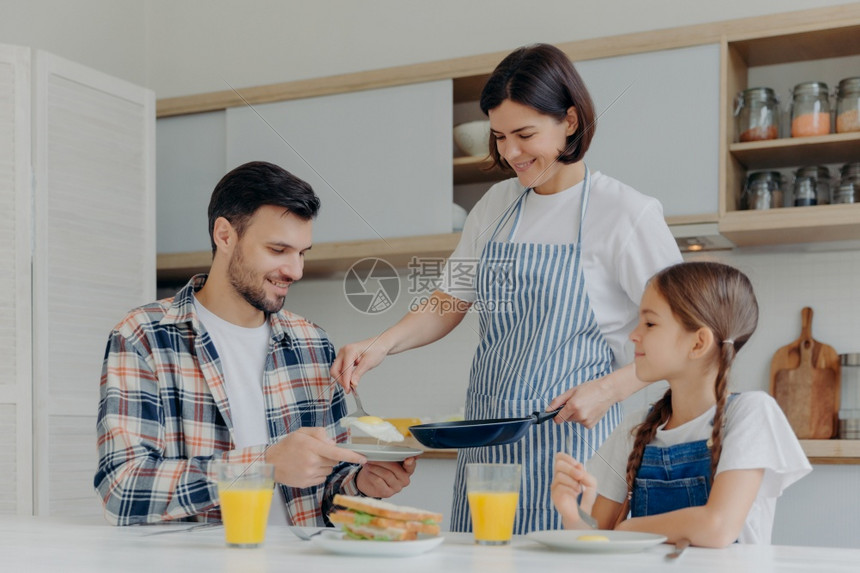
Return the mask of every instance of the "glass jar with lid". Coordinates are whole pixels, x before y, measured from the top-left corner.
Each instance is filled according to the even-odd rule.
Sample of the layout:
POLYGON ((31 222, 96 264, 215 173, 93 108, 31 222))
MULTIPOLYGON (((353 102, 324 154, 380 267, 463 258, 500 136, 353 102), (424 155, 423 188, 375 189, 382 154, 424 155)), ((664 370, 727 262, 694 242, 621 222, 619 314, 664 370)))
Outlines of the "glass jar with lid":
POLYGON ((837 92, 836 117, 836 133, 843 133, 860 131, 860 77, 852 77, 841 80, 838 85, 837 92))
POLYGON ((795 178, 804 177, 810 177, 815 180, 816 196, 816 204, 821 205, 826 204, 830 204, 831 200, 831 194, 832 184, 829 167, 824 166, 806 166, 798 169, 795 173, 795 178))
POLYGON ((775 139, 779 137, 779 108, 774 89, 763 87, 745 89, 736 95, 734 112, 738 142, 757 141, 775 139))
POLYGON ((796 85, 792 91, 791 120, 791 137, 804 137, 830 134, 830 104, 827 84, 822 82, 805 82, 796 85))
POLYGON ((793 193, 793 205, 796 207, 817 205, 816 182, 815 178, 808 176, 795 177, 793 193))
POLYGON ((757 210, 779 208, 783 206, 782 175, 777 171, 765 171, 761 172, 750 173, 747 178, 741 197, 741 209, 752 209, 757 210))
POLYGON ((860 203, 860 162, 844 164, 841 170, 841 179, 839 185, 834 191, 834 203, 860 203))
POLYGON ((840 409, 838 413, 839 423, 839 437, 843 439, 860 439, 860 353, 839 354, 841 365, 841 384, 840 409))

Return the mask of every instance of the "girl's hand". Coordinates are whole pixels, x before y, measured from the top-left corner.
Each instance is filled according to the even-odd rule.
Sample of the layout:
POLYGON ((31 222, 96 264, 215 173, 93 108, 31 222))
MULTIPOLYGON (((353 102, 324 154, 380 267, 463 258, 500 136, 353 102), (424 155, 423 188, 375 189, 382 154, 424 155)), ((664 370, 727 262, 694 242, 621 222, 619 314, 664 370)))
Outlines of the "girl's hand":
POLYGON ((565 529, 591 529, 579 516, 577 498, 581 495, 581 500, 579 504, 583 511, 590 514, 597 496, 597 480, 585 470, 585 466, 566 453, 558 452, 555 457, 553 478, 551 486, 551 496, 553 503, 562 516, 565 529))

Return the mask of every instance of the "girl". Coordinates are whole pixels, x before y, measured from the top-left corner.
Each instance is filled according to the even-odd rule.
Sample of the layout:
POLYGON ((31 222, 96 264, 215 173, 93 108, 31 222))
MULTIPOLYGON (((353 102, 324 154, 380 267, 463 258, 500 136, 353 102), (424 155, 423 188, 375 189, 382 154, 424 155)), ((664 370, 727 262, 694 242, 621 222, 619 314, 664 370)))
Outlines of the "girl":
POLYGON ((758 307, 749 279, 737 269, 719 263, 693 262, 672 266, 655 275, 646 288, 639 311, 639 323, 629 337, 634 344, 636 376, 645 381, 668 380, 669 390, 649 411, 624 421, 589 462, 588 469, 569 455, 557 453, 551 495, 567 529, 588 528, 578 515, 577 496, 582 493, 581 508, 596 517, 600 528, 642 531, 664 534, 673 542, 686 537, 693 545, 723 547, 737 540, 742 543, 770 543, 776 498, 788 486, 812 470, 783 413, 772 397, 759 391, 730 395, 726 392, 731 363, 757 327, 758 307))
POLYGON ((333 364, 332 375, 348 392, 365 372, 381 363, 386 356, 431 343, 452 331, 471 308, 480 314, 480 338, 470 373, 465 412, 467 419, 520 418, 539 410, 564 407, 554 424, 535 425, 520 443, 459 451, 451 527, 455 531, 469 531, 470 523, 464 477, 467 462, 507 462, 523 464, 523 476, 515 532, 559 528, 562 524, 549 496, 554 451, 572 444, 578 459, 586 459, 620 421, 620 401, 645 385, 635 377, 624 346, 636 319, 636 309, 647 279, 657 271, 682 259, 664 219, 660 202, 585 166, 584 158, 595 132, 596 113, 587 89, 567 56, 554 46, 538 45, 517 49, 498 65, 481 93, 480 108, 489 117, 491 158, 517 176, 493 186, 470 212, 458 246, 443 273, 443 283, 424 308, 418 309, 378 336, 342 348, 333 364))

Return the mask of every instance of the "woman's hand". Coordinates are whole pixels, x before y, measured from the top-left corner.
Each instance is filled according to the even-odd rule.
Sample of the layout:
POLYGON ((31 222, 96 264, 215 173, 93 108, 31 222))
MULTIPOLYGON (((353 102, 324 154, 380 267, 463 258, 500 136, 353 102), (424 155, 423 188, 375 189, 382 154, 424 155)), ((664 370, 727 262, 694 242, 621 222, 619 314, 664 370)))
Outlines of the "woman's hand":
POLYGON ((608 389, 605 382, 606 378, 601 378, 578 385, 552 400, 547 409, 549 411, 564 406, 554 419, 555 423, 576 422, 589 429, 594 427, 616 401, 613 395, 608 389))
POLYGON ((555 423, 576 422, 589 429, 594 427, 602 418, 612 405, 623 400, 649 384, 640 380, 636 377, 634 365, 632 363, 601 378, 589 381, 570 389, 550 402, 547 411, 563 408, 554 419, 555 423))
POLYGON ((330 374, 335 381, 342 386, 347 394, 357 386, 362 375, 380 364, 388 354, 389 348, 382 343, 381 335, 358 342, 349 344, 340 349, 330 370, 330 374))
POLYGON ((553 478, 551 486, 551 498, 556 508, 562 516, 564 527, 568 529, 591 529, 580 517, 577 505, 581 507, 583 511, 590 514, 597 496, 597 481, 592 475, 586 472, 584 465, 566 453, 558 452, 555 457, 553 478), (576 501, 581 494, 581 502, 576 501))

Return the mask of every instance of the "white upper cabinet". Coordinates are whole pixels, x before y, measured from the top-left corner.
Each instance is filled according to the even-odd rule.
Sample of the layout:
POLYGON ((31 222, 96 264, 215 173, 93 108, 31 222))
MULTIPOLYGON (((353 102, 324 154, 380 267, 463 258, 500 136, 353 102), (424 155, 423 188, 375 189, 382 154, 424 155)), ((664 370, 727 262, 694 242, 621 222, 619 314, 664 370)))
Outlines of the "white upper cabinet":
POLYGON ((314 225, 314 243, 450 233, 452 196, 451 81, 446 80, 262 104, 246 105, 208 113, 159 119, 157 123, 158 185, 158 253, 178 253, 210 250, 206 210, 213 187, 226 172, 244 162, 262 160, 278 164, 311 184, 323 203, 314 225))
POLYGON ((314 224, 315 243, 369 239, 380 239, 451 232, 452 174, 452 86, 450 80, 438 81, 227 109, 227 167, 231 168, 248 161, 265 160, 278 164, 310 183, 322 200, 321 212, 314 224))
POLYGON ((225 111, 221 111, 164 118, 157 120, 156 138, 157 157, 157 253, 169 253, 209 250, 207 207, 212 191, 219 180, 226 172, 226 160, 225 111))
POLYGON ((719 90, 720 46, 713 44, 583 61, 575 63, 594 100, 598 117, 596 134, 586 158, 589 167, 613 177, 662 202, 665 216, 716 214, 718 210, 719 90))

